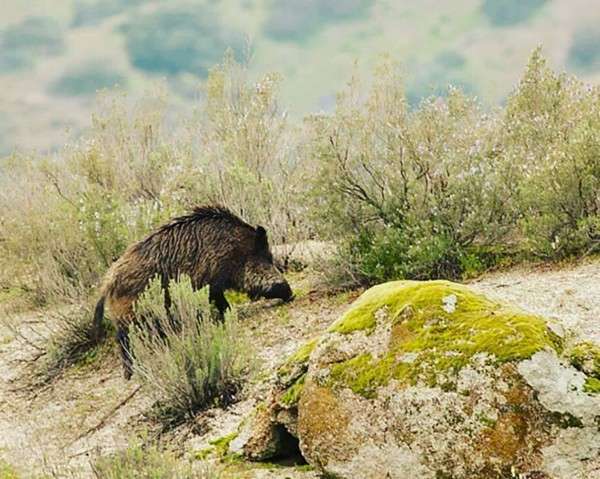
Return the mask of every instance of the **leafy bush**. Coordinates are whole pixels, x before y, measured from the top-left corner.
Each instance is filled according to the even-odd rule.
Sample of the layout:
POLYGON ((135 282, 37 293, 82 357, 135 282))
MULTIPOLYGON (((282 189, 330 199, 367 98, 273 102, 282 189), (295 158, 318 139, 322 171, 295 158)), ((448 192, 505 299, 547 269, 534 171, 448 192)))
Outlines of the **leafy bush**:
POLYGON ((178 281, 172 281, 168 287, 172 303, 168 314, 164 305, 164 295, 159 278, 153 280, 137 302, 135 312, 138 323, 131 331, 131 343, 134 356, 134 369, 142 382, 159 402, 161 418, 167 422, 178 421, 210 406, 225 405, 234 400, 248 371, 249 353, 234 312, 226 312, 223 322, 219 322, 208 300, 208 286, 198 291, 193 290, 189 277, 184 276, 178 281))
POLYGON ((63 28, 56 20, 50 17, 35 16, 26 18, 21 23, 9 26, 0 32, 0 69, 5 71, 28 67, 41 57, 61 54, 64 50, 63 28))
POLYGON ((596 29, 586 28, 576 32, 569 50, 568 57, 568 64, 570 67, 583 72, 592 72, 600 70, 600 30, 596 29))
POLYGON ((242 40, 239 34, 228 30, 221 24, 214 11, 201 6, 187 7, 163 7, 151 13, 135 16, 123 29, 126 41, 126 47, 132 64, 139 69, 154 73, 176 74, 186 72, 205 77, 212 66, 219 62, 227 48, 231 48, 235 51, 241 51, 242 40))
POLYGON ((265 31, 267 35, 277 40, 292 41, 299 41, 308 37, 328 23, 367 16, 374 1, 370 0, 312 0, 300 2, 289 0, 274 0, 265 27, 265 31))
POLYGON ((519 234, 523 236, 522 246, 536 257, 553 258, 592 252, 600 246, 600 163, 597 158, 600 147, 600 89, 587 87, 576 79, 557 74, 550 69, 538 50, 536 50, 517 89, 509 99, 499 140, 502 155, 511 167, 515 180, 513 186, 519 214, 519 234))
POLYGON ((340 98, 336 114, 319 125, 318 130, 324 133, 318 153, 322 167, 314 193, 325 210, 326 226, 334 236, 345 230, 346 246, 343 250, 358 276, 372 281, 402 277, 417 278, 454 277, 462 272, 464 259, 472 246, 491 244, 501 238, 509 223, 504 206, 504 190, 496 180, 503 171, 493 155, 496 122, 481 112, 475 103, 454 89, 446 101, 430 100, 421 105, 421 109, 412 113, 408 111, 397 69, 391 64, 385 64, 381 69, 369 96, 363 103, 356 83, 340 98))
POLYGON ((483 112, 474 102, 455 90, 445 99, 429 99, 413 112, 407 110, 399 76, 389 65, 380 70, 370 94, 365 100, 355 82, 340 98, 335 115, 315 120, 315 154, 321 167, 314 189, 316 217, 320 218, 323 230, 334 238, 344 238, 339 262, 354 279, 373 282, 396 278, 437 278, 457 277, 492 265, 507 255, 549 259, 593 252, 600 247, 600 163, 596 160, 600 147, 597 132, 600 119, 600 90, 587 88, 575 79, 555 74, 548 67, 538 51, 534 52, 520 85, 510 97, 505 111, 498 115, 483 112))
POLYGON ((523 22, 531 18, 548 0, 484 0, 482 6, 482 10, 489 20, 494 26, 509 26, 523 22))
POLYGON ((126 79, 124 75, 107 64, 107 62, 94 61, 90 61, 69 70, 53 83, 50 88, 51 92, 59 95, 70 96, 93 95, 99 90, 106 88, 111 88, 117 85, 122 86, 126 86, 126 79))
POLYGON ((92 464, 92 472, 97 479, 216 479, 224 477, 214 465, 205 464, 193 464, 182 459, 177 459, 171 452, 159 450, 156 446, 143 446, 132 444, 125 450, 109 456, 99 456, 92 464))

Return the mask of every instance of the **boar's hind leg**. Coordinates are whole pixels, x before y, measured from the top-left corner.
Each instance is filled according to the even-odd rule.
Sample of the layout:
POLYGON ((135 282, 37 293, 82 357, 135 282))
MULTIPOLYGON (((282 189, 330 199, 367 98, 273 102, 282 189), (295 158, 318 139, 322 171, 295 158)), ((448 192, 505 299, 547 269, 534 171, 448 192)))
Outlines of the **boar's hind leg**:
POLYGON ((218 311, 221 321, 224 317, 224 313, 230 306, 226 299, 224 295, 224 291, 219 288, 209 288, 209 301, 214 304, 218 311))
POLYGON ((124 375, 125 379, 129 380, 132 375, 132 356, 130 348, 130 343, 127 329, 123 327, 119 327, 117 330, 117 340, 119 344, 124 375))

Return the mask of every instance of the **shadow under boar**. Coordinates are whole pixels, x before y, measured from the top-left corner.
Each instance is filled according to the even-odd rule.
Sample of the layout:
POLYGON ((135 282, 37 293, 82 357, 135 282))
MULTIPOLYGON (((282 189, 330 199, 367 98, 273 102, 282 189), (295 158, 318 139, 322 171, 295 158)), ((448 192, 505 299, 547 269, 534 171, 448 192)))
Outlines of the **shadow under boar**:
MULTIPOLYGON (((225 208, 218 206, 197 207, 191 214, 175 218, 168 223, 160 227, 144 239, 130 246, 107 272, 101 290, 101 297, 95 309, 94 326, 99 337, 102 333, 102 324, 105 303, 110 310, 117 332, 117 338, 120 348, 125 378, 130 379, 132 372, 132 361, 128 333, 129 326, 134 319, 133 304, 152 279, 157 276, 161 278, 163 289, 167 292, 169 280, 176 279, 183 273, 189 276, 195 289, 209 285, 209 299, 222 315, 229 306, 224 294, 226 289, 233 289, 247 293, 251 299, 266 298, 279 298, 285 301, 293 299, 292 290, 282 274, 274 265, 265 229, 260 226, 254 228, 225 208)), ((168 293, 164 295, 167 309, 169 305, 168 293)))

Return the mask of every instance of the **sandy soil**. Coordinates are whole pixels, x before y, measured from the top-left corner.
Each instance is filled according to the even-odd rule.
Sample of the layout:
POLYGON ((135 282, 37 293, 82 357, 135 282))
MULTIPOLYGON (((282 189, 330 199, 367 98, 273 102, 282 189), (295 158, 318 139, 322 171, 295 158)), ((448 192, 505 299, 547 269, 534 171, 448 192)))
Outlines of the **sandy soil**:
MULTIPOLYGON (((26 477, 33 472, 75 477, 91 476, 90 458, 126 447, 133 433, 142 430, 147 425, 144 414, 153 402, 134 381, 123 381, 116 353, 111 344, 97 362, 72 368, 47 387, 33 391, 24 387, 28 375, 27 360, 37 352, 17 339, 12 331, 0 320, 0 459, 16 467, 26 477)), ((248 386, 244 399, 226 410, 214 409, 199 415, 193 434, 189 429, 174 432, 172 437, 190 453, 201 450, 212 440, 235 430, 243 417, 266 392, 264 379, 268 379, 283 359, 305 341, 315 336, 339 316, 361 291, 328 293, 311 290, 311 279, 296 275, 292 280, 299 299, 288 305, 279 306, 256 304, 244 316, 261 362, 260 380, 248 386)), ((505 272, 489 274, 469 283, 476 289, 498 299, 514 303, 527 310, 554 318, 581 337, 600 343, 600 259, 566 267, 541 269, 522 267, 505 272)), ((264 468, 248 466, 241 469, 236 476, 256 479, 315 478, 316 474, 283 467, 264 468)), ((48 320, 48 315, 41 313, 26 313, 17 318, 18 332, 29 338, 38 323, 48 320)))

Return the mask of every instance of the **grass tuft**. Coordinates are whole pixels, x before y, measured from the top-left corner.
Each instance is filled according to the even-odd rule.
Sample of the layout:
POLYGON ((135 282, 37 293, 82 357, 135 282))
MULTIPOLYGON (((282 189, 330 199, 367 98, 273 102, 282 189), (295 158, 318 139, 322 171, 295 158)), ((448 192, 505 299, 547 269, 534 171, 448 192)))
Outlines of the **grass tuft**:
POLYGON ((145 447, 138 445, 130 445, 126 450, 107 456, 99 456, 92 464, 93 475, 98 479, 218 479, 224 477, 217 467, 204 463, 199 464, 177 458, 174 454, 168 451, 163 451, 154 446, 145 447))
MULTIPOLYGON (((52 325, 52 330, 45 347, 45 353, 36 371, 44 382, 51 380, 60 374, 65 368, 83 362, 92 364, 98 357, 103 338, 97 336, 93 323, 93 308, 88 305, 70 307, 67 311, 55 313, 48 323, 52 325)), ((111 329, 107 320, 104 327, 106 331, 111 329)))

